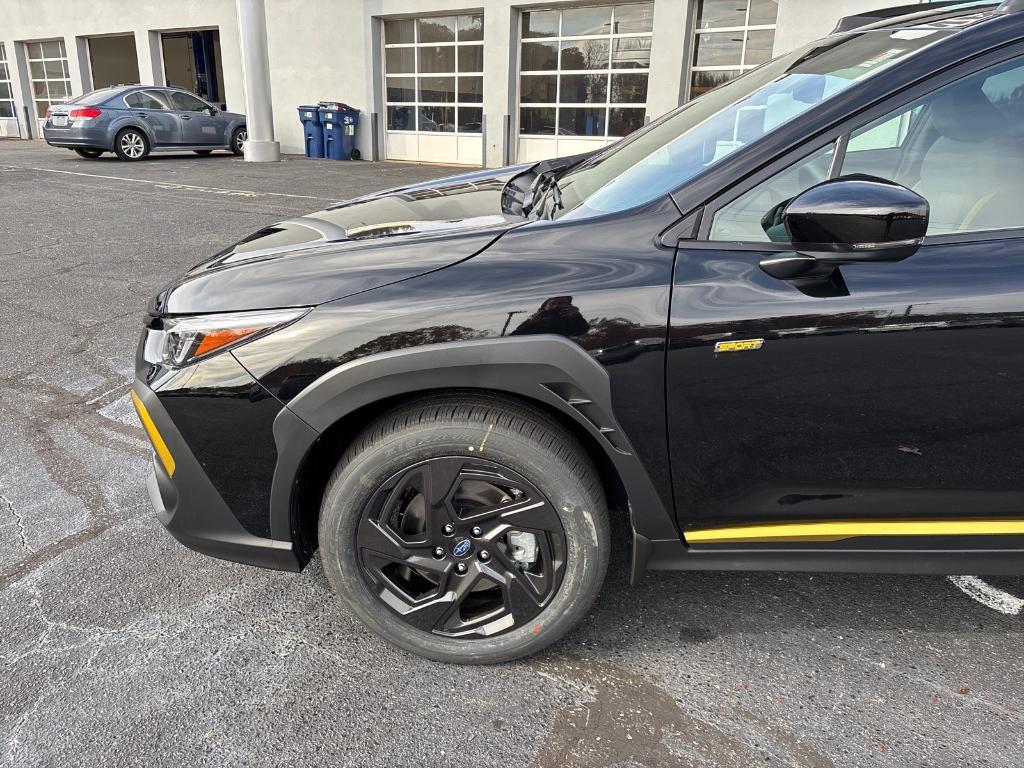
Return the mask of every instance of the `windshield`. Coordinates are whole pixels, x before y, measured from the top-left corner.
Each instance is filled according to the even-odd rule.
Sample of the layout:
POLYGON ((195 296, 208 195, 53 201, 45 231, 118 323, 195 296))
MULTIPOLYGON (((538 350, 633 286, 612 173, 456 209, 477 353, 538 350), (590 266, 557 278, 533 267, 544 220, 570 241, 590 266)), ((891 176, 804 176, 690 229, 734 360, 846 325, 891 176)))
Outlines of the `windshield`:
POLYGON ((938 29, 906 29, 898 30, 874 30, 806 46, 770 62, 684 105, 566 173, 559 181, 563 216, 572 218, 625 210, 661 197, 739 149, 858 82, 877 73, 952 32, 938 29))

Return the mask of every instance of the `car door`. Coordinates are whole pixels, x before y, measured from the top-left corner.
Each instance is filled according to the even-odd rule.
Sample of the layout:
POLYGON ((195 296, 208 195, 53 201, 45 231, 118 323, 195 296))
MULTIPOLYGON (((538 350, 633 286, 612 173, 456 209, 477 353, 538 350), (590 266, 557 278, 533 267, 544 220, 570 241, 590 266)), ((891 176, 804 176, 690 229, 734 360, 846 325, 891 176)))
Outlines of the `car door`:
POLYGON ((157 146, 171 146, 181 143, 181 124, 177 113, 173 111, 166 95, 158 91, 140 90, 126 95, 124 100, 132 114, 147 126, 157 146))
POLYGON ((789 164, 740 184, 705 207, 697 241, 680 243, 675 266, 667 363, 669 435, 673 482, 681 528, 697 542, 735 544, 738 530, 760 523, 793 523, 745 542, 832 542, 822 521, 845 521, 844 532, 872 537, 871 521, 903 519, 897 539, 858 539, 872 546, 931 547, 940 533, 944 548, 992 545, 980 518, 1024 517, 1024 352, 1024 122, 1024 58, 1015 58, 965 74, 941 86, 918 86, 913 98, 871 121, 851 121, 852 131, 786 160, 789 164), (827 178, 863 172, 908 186, 930 201, 929 234, 916 254, 905 261, 842 266, 847 294, 833 286, 803 286, 770 277, 758 264, 789 249, 787 243, 771 243, 761 219, 774 205, 827 178))
POLYGON ((182 144, 189 146, 199 146, 204 145, 221 146, 225 145, 224 128, 216 118, 210 115, 211 107, 200 99, 190 94, 180 91, 170 91, 170 97, 182 124, 182 144))

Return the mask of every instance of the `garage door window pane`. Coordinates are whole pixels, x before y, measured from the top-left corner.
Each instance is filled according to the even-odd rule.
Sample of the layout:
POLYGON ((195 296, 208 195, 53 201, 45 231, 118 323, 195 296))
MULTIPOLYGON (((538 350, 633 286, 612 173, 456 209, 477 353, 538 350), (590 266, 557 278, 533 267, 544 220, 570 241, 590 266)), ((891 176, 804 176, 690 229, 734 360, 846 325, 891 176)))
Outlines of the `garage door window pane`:
POLYGON ((460 106, 458 109, 458 129, 460 133, 482 133, 482 121, 483 117, 481 108, 467 107, 460 106))
POLYGON ((32 82, 34 97, 38 99, 46 99, 48 94, 47 85, 46 81, 32 82))
POLYGON ((707 91, 708 91, 733 79, 740 74, 740 70, 735 70, 698 71, 693 73, 691 81, 690 96, 694 98, 707 91))
POLYGON ((66 56, 65 46, 63 40, 46 41, 42 43, 43 53, 46 58, 62 58, 66 56))
POLYGON ((385 44, 410 44, 415 42, 415 25, 414 20, 408 19, 402 19, 400 20, 384 20, 384 26, 385 44))
POLYGON ((458 101, 461 103, 482 103, 483 87, 483 78, 478 76, 460 76, 458 79, 458 101))
POLYGON ((479 41, 483 40, 483 15, 466 15, 458 17, 458 39, 460 42, 469 41, 479 41))
POLYGON ((559 11, 528 11, 523 13, 523 38, 551 37, 557 37, 559 33, 559 11))
POLYGON ((416 98, 415 93, 415 78, 411 77, 388 77, 386 80, 386 99, 390 102, 415 102, 416 98))
MULTIPOLYGON (((0 62, 0 80, 9 80, 9 74, 8 69, 6 63, 0 62)), ((0 49, 0 56, 2 56, 3 52, 2 46, 0 49)))
POLYGON ((557 96, 557 75, 521 75, 520 99, 521 103, 555 103, 557 96))
POLYGON ((520 109, 520 132, 524 134, 551 135, 555 133, 556 112, 555 108, 545 107, 541 108, 533 107, 525 107, 520 109))
POLYGON ((745 3, 734 0, 699 0, 697 15, 697 28, 701 29, 740 26, 744 26, 746 19, 746 12, 745 3))
POLYGON ((566 41, 561 44, 561 70, 576 70, 607 69, 609 65, 609 41, 605 39, 595 39, 580 41, 566 41))
POLYGON ((454 42, 455 38, 456 21, 455 17, 442 17, 438 18, 422 19, 418 20, 419 43, 454 42))
POLYGON ((743 46, 743 32, 726 32, 697 35, 694 64, 698 66, 715 66, 732 65, 739 66, 741 62, 743 46))
POLYGON ((420 89, 419 101, 423 102, 430 102, 451 103, 455 102, 455 77, 424 77, 419 79, 420 89))
POLYGON ((442 73, 455 72, 455 46, 429 46, 418 48, 420 73, 432 73, 437 72, 442 73))
POLYGON ((0 117, 14 118, 15 112, 13 102, 8 101, 6 102, 0 102, 0 117))
POLYGON ((45 78, 43 63, 38 61, 30 61, 30 77, 34 80, 41 80, 45 78))
POLYGON ((561 88, 560 97, 560 103, 592 103, 597 102, 602 103, 606 101, 607 89, 607 75, 568 74, 559 76, 561 88))
POLYGON ((526 71, 540 71, 557 69, 558 61, 558 48, 556 43, 547 43, 526 42, 522 43, 522 51, 521 70, 526 71))
POLYGON ((483 72, 483 45, 459 45, 457 49, 458 72, 483 72))
POLYGON ((415 115, 416 109, 412 106, 387 106, 387 124, 388 130, 405 131, 412 131, 416 129, 415 122, 415 115))
POLYGON ((385 50, 385 69, 387 73, 415 73, 415 48, 393 48, 385 50))
POLYGON ((611 74, 611 91, 610 102, 615 103, 646 103, 648 78, 648 73, 631 73, 627 74, 611 74))
POLYGON ((773 25, 777 23, 778 5, 778 0, 751 0, 748 25, 773 25))
POLYGON ((616 38, 613 42, 612 60, 611 65, 613 69, 632 68, 641 68, 646 69, 650 67, 651 37, 630 37, 628 38, 616 38))
POLYGON ((0 100, 5 99, 11 99, 11 91, 10 86, 8 82, 0 82, 0 100))
POLYGON ((562 107, 559 112, 559 135, 596 136, 605 136, 605 126, 606 110, 602 108, 597 109, 589 108, 572 108, 562 107))
POLYGON ((65 81, 61 80, 55 81, 48 81, 48 92, 51 103, 57 101, 63 101, 67 99, 69 94, 65 81))
POLYGON ((609 33, 611 24, 611 6, 567 9, 562 13, 562 36, 600 35, 609 33))
POLYGON ((419 110, 419 119, 418 130, 433 132, 455 132, 455 108, 442 106, 422 106, 419 110))
POLYGON ((641 108, 611 108, 610 112, 608 134, 611 136, 620 137, 625 136, 642 127, 644 123, 645 109, 641 108))
POLYGON ((640 3, 630 5, 616 6, 614 10, 614 27, 612 31, 617 34, 644 32, 653 32, 653 3, 640 3))

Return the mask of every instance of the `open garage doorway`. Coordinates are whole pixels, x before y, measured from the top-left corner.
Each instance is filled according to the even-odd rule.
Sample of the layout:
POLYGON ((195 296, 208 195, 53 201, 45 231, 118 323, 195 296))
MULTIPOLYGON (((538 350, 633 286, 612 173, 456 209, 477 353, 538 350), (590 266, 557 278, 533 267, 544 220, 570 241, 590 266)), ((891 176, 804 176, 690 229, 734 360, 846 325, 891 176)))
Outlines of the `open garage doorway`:
POLYGON ((210 102, 225 108, 219 30, 166 32, 161 35, 165 85, 181 87, 193 92, 210 102))
POLYGON ((135 84, 139 82, 138 60, 134 35, 129 34, 87 38, 93 89, 98 89, 116 85, 135 84))

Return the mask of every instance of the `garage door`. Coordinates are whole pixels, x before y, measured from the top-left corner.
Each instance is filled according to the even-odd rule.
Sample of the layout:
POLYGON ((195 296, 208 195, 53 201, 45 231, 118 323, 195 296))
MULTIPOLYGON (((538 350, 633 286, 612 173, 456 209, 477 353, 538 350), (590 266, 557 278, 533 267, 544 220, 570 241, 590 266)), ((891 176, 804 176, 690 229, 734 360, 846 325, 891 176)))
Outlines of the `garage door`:
POLYGON ((653 2, 589 7, 524 11, 521 16, 518 162, 529 162, 593 150, 613 142, 642 126, 645 120, 653 18, 653 2))
POLYGON ((478 14, 409 19, 389 19, 384 21, 384 59, 386 111, 385 152, 389 159, 477 165, 482 164, 483 80, 483 16, 478 14))

